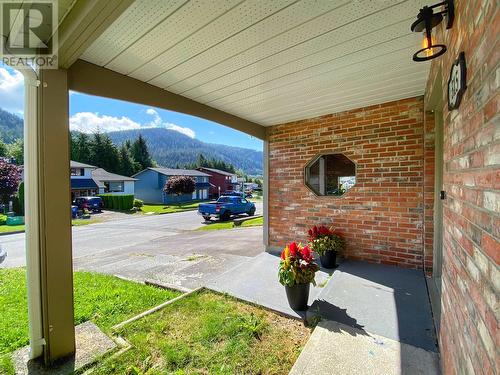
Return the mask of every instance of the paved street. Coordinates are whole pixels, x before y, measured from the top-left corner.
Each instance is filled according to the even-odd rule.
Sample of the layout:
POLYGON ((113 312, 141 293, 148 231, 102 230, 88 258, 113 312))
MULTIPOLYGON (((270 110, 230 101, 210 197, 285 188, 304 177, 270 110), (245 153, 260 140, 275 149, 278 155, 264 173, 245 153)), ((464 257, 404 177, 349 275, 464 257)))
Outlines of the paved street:
MULTIPOLYGON (((203 225, 203 219, 194 211, 172 214, 144 216, 134 216, 123 219, 73 228, 73 256, 75 269, 107 273, 138 280, 151 280, 191 288, 197 287, 214 277, 263 251, 262 227, 215 231, 192 231, 203 225)), ((16 267, 25 265, 24 234, 0 236, 0 243, 9 256, 0 267, 16 267)), ((262 213, 262 203, 257 203, 257 214, 262 213)))

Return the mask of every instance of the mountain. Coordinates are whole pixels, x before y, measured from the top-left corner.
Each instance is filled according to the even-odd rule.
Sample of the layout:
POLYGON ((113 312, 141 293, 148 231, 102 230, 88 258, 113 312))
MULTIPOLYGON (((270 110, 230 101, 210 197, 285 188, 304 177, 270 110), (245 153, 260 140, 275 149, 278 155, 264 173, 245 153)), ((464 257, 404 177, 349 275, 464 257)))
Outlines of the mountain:
POLYGON ((154 160, 161 166, 170 167, 182 166, 187 163, 195 162, 198 155, 202 154, 207 158, 212 158, 219 159, 232 164, 237 168, 242 170, 251 175, 257 175, 262 174, 263 156, 262 151, 224 145, 207 143, 192 138, 173 130, 161 128, 151 128, 147 129, 118 131, 108 133, 111 139, 117 146, 128 140, 134 141, 140 133, 146 140, 151 154, 154 160))
POLYGON ((19 138, 23 138, 23 119, 9 112, 0 109, 0 139, 5 143, 12 143, 15 139, 19 138))

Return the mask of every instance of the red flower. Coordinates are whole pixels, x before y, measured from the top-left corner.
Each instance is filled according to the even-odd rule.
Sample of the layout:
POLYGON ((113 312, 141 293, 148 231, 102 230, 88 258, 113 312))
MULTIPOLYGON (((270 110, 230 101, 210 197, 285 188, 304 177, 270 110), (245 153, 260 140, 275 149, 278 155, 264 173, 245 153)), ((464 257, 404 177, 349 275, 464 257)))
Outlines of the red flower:
POLYGON ((309 262, 312 260, 312 256, 311 251, 308 246, 304 246, 301 250, 301 254, 302 258, 303 259, 308 262, 309 262))
POLYGON ((284 260, 285 258, 285 251, 284 249, 281 253, 281 259, 284 260))
POLYGON ((298 249, 297 243, 293 242, 291 244, 290 242, 289 249, 291 257, 296 257, 298 249))

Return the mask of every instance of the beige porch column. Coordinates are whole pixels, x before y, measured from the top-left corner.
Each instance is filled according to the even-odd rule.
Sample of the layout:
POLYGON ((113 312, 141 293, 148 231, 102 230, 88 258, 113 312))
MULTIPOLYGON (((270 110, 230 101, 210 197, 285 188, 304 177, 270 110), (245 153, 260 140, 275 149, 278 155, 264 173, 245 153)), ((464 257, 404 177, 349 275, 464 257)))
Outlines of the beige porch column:
POLYGON ((70 205, 69 146, 68 100, 67 72, 63 70, 41 70, 39 74, 40 84, 38 88, 37 109, 37 119, 38 147, 34 173, 38 174, 38 213, 36 218, 39 236, 39 240, 42 330, 45 341, 44 356, 45 363, 73 354, 75 350, 73 299, 72 249, 70 205))

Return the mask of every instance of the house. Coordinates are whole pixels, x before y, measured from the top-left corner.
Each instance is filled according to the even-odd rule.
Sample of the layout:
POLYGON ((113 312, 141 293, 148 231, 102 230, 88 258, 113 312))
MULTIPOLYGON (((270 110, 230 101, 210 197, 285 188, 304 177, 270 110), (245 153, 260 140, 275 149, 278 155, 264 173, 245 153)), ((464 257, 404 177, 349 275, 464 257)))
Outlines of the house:
POLYGON ((116 174, 107 171, 101 168, 97 168, 92 171, 92 178, 98 186, 99 190, 99 194, 109 193, 112 194, 130 194, 134 195, 135 191, 135 183, 137 179, 116 174))
POLYGON ((71 196, 73 201, 76 197, 85 196, 94 196, 98 194, 110 193, 113 194, 134 194, 134 186, 136 179, 111 173, 101 168, 94 166, 74 161, 70 161, 71 196))
POLYGON ((83 196, 93 196, 99 194, 99 188, 97 184, 92 177, 92 171, 98 167, 74 161, 70 161, 70 168, 71 190, 71 199, 73 200, 78 197, 83 196))
POLYGON ((218 197, 222 193, 228 191, 237 190, 238 186, 238 178, 236 174, 212 168, 201 167, 196 169, 210 175, 209 180, 210 184, 212 185, 209 189, 209 197, 218 197))
POLYGON ((160 167, 156 168, 150 167, 132 176, 136 179, 135 186, 135 196, 140 199, 148 203, 167 203, 184 202, 194 200, 203 200, 208 199, 208 191, 210 187, 209 179, 210 175, 206 173, 196 170, 178 169, 164 168, 160 167), (191 194, 180 195, 168 194, 163 191, 165 184, 171 176, 189 176, 195 179, 196 185, 195 191, 191 194))

